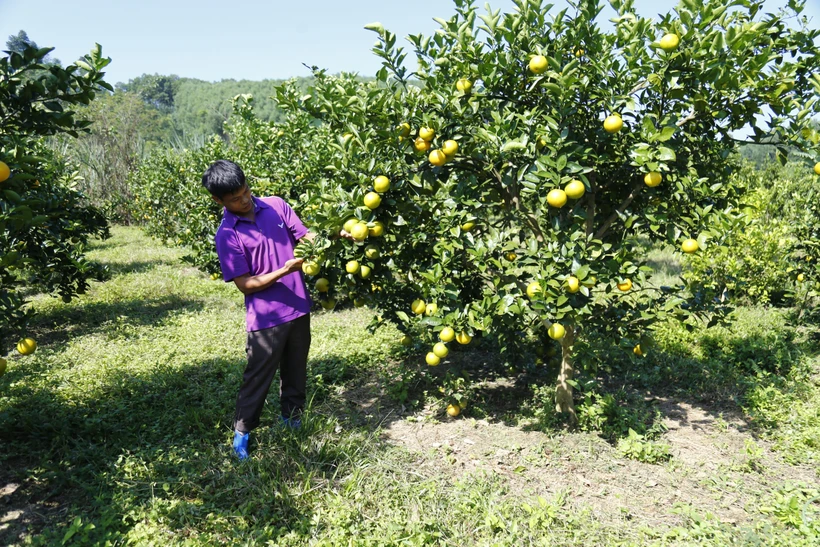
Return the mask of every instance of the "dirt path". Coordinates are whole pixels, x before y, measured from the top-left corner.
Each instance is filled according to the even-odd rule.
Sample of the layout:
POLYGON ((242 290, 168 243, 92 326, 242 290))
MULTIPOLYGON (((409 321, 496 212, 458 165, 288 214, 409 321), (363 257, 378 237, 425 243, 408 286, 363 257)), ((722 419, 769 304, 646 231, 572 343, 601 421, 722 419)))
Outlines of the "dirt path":
POLYGON ((673 526, 681 523, 681 518, 671 511, 678 503, 690 506, 700 514, 710 513, 726 524, 749 524, 760 519, 759 504, 787 481, 817 485, 820 479, 818 470, 804 466, 790 466, 764 441, 754 439, 743 420, 717 417, 705 409, 685 403, 661 400, 659 407, 668 431, 662 440, 671 446, 672 460, 662 465, 647 464, 624 458, 608 443, 594 434, 574 433, 556 437, 488 421, 463 418, 443 422, 398 420, 383 426, 383 438, 416 454, 420 460, 420 469, 439 470, 448 469, 455 478, 468 474, 485 472, 503 477, 512 497, 530 498, 539 495, 549 498, 560 493, 566 494, 570 503, 579 509, 590 508, 601 522, 631 520, 655 527, 673 526))

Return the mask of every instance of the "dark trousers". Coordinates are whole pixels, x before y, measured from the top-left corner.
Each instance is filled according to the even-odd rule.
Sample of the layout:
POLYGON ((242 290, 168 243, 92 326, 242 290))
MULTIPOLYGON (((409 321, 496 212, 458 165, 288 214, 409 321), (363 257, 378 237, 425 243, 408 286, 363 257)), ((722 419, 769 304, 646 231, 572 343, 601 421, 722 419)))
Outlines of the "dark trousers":
POLYGON ((247 333, 247 365, 237 399, 234 428, 243 433, 251 431, 259 425, 260 417, 269 389, 278 368, 280 372, 280 396, 281 414, 286 417, 298 417, 304 408, 306 395, 306 365, 311 339, 309 314, 275 327, 247 333))

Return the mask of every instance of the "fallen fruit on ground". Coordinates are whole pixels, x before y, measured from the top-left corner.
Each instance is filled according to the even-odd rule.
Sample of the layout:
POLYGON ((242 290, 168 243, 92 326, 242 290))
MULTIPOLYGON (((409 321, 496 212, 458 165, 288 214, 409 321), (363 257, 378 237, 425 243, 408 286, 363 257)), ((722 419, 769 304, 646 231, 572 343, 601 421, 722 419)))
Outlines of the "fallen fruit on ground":
POLYGON ((37 342, 32 338, 28 337, 20 341, 17 345, 17 349, 20 354, 24 355, 28 355, 34 353, 37 348, 37 342))

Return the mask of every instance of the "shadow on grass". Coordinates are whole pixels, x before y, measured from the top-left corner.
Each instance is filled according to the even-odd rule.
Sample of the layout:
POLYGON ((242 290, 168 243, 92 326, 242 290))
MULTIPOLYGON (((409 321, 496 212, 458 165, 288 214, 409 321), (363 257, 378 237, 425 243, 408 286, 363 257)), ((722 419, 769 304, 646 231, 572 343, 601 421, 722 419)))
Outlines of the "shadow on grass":
POLYGON ((163 259, 159 258, 154 260, 119 262, 106 262, 108 270, 112 276, 124 275, 147 272, 161 266, 166 266, 179 267, 179 262, 171 259, 163 259))
POLYGON ((55 345, 64 343, 70 339, 98 332, 108 326, 120 327, 153 325, 167 317, 182 312, 190 312, 203 309, 203 302, 196 300, 185 299, 175 296, 167 296, 158 298, 142 298, 130 300, 122 300, 111 303, 103 302, 80 303, 64 307, 59 307, 37 314, 30 324, 30 331, 41 345, 55 345))
POLYGON ((174 368, 158 363, 152 371, 106 370, 96 382, 104 384, 100 396, 79 395, 75 400, 58 386, 44 382, 37 387, 4 377, 6 401, 0 404, 0 445, 4 446, 0 469, 0 489, 13 483, 20 487, 3 499, 9 515, 6 530, 0 529, 0 544, 20 542, 23 535, 40 536, 45 544, 59 542, 76 516, 96 526, 84 536, 76 536, 77 544, 121 543, 123 534, 138 526, 151 532, 144 540, 161 538, 169 531, 194 538, 201 534, 204 544, 222 540, 259 542, 272 541, 291 530, 309 530, 311 521, 310 506, 299 496, 313 485, 332 480, 336 473, 352 470, 363 448, 359 437, 340 434, 333 421, 324 421, 321 415, 308 412, 303 430, 295 432, 278 427, 277 385, 274 381, 262 423, 252 436, 250 461, 236 462, 230 447, 232 418, 235 398, 245 363, 243 359, 218 359, 174 368))

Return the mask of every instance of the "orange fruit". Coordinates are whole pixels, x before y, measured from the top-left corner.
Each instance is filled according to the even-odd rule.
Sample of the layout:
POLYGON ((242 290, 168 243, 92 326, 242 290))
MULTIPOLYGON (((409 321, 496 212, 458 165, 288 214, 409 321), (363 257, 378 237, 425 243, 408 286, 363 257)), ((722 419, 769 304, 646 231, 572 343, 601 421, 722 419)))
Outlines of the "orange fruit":
POLYGON ((674 51, 678 46, 680 42, 680 38, 675 34, 669 33, 664 35, 660 41, 660 46, 664 51, 669 52, 674 51))
POLYGON ((457 90, 466 94, 470 93, 473 86, 473 82, 466 78, 462 78, 457 81, 456 86, 457 90))
POLYGON ((462 331, 456 336, 456 340, 459 344, 464 345, 466 345, 470 343, 472 339, 472 338, 469 334, 464 331, 462 331))
POLYGON ((26 338, 17 343, 17 349, 20 354, 24 355, 28 355, 34 353, 37 348, 37 344, 35 340, 31 338, 26 338))
POLYGON ((585 191, 585 187, 582 181, 577 180, 573 180, 569 183, 568 183, 564 190, 565 194, 571 199, 580 199, 584 195, 585 191))
POLYGON ((439 336, 440 340, 445 343, 451 341, 455 338, 455 334, 454 330, 450 327, 445 327, 440 331, 439 336))
POLYGON ((604 124, 604 129, 609 133, 617 133, 622 129, 623 125, 623 121, 620 115, 616 114, 612 114, 605 119, 604 124))
POLYGON ((554 207, 559 208, 563 207, 567 202, 567 194, 563 190, 559 189, 554 189, 549 192, 547 196, 547 200, 550 205, 554 207))
POLYGON ((454 157, 459 148, 458 143, 454 140, 446 140, 443 144, 441 149, 448 158, 454 157))
POLYGON ((617 283, 617 287, 620 291, 624 292, 628 292, 633 287, 631 279, 627 278, 624 282, 617 283))
POLYGON ((426 309, 426 303, 421 299, 415 299, 411 305, 411 309, 415 314, 420 315, 425 313, 426 309))
POLYGON ((350 233, 356 241, 363 241, 367 238, 369 231, 366 223, 362 222, 357 222, 355 226, 351 229, 350 233))
POLYGON ((436 149, 431 152, 428 157, 430 163, 435 166, 441 166, 445 164, 447 160, 446 154, 440 149, 436 149))
POLYGON ((530 60, 528 66, 530 71, 535 74, 540 74, 544 73, 547 69, 548 65, 548 60, 542 55, 534 55, 530 60))
POLYGON ((368 192, 364 197, 363 201, 365 206, 372 210, 373 210, 379 207, 381 203, 381 197, 378 193, 374 192, 368 192))
POLYGON ((562 339, 565 335, 565 328, 559 323, 553 323, 548 330, 548 334, 552 339, 557 340, 562 339))
POLYGON ((379 221, 374 221, 371 226, 368 230, 369 235, 374 237, 378 237, 382 235, 384 231, 384 224, 379 221))
POLYGON ((699 248, 699 244, 695 239, 689 238, 684 241, 681 246, 682 251, 689 254, 696 252, 699 248))
POLYGON ((441 358, 445 358, 449 353, 447 346, 442 342, 437 342, 433 348, 433 352, 437 357, 441 358))
POLYGON ((375 191, 379 193, 383 193, 389 190, 390 186, 390 180, 386 176, 380 175, 374 179, 373 187, 375 191))
POLYGON ((649 187, 657 187, 662 181, 662 176, 658 171, 653 171, 645 174, 644 180, 645 184, 649 187))
POLYGON ((426 140, 419 136, 414 142, 414 146, 417 151, 421 152, 425 152, 430 149, 431 146, 429 141, 426 140))

